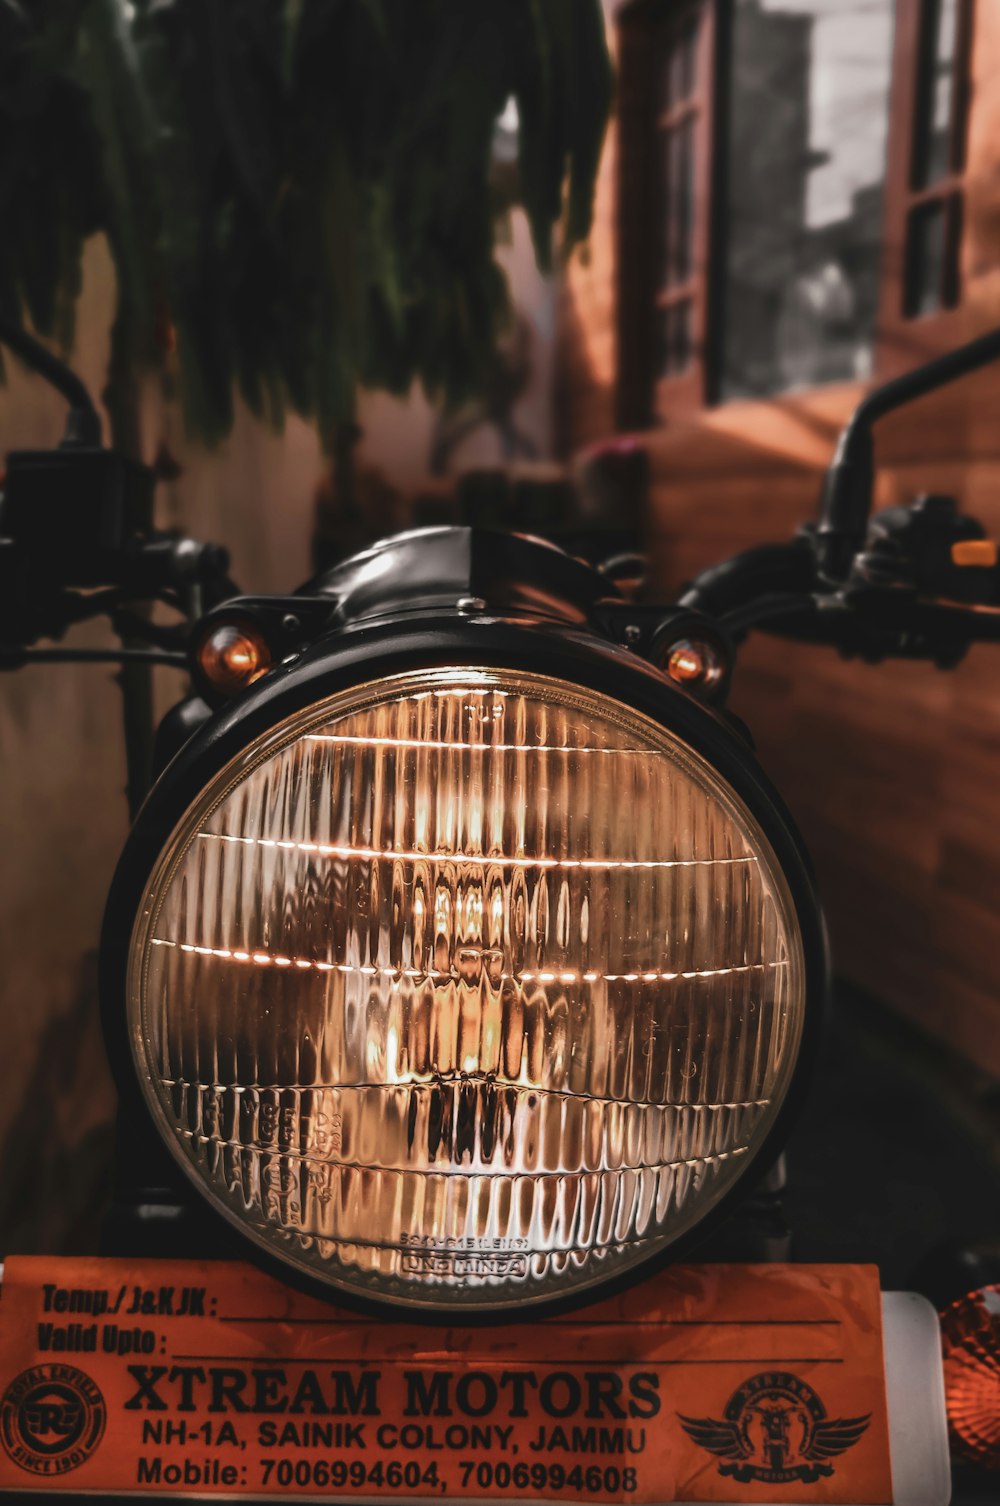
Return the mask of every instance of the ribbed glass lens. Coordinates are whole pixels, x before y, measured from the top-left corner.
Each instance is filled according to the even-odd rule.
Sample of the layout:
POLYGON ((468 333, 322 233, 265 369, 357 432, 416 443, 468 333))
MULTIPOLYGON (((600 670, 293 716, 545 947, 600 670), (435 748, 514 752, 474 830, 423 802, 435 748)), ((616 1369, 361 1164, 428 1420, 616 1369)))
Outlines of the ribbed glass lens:
POLYGON ((785 1096, 798 1051, 805 1003, 802 946, 787 885, 758 824, 711 767, 670 732, 618 702, 543 676, 465 669, 393 677, 331 697, 278 725, 222 773, 188 812, 153 872, 133 936, 129 983, 130 1030, 141 1082, 164 1134, 206 1195, 273 1255, 342 1289, 421 1305, 481 1308, 566 1295, 604 1280, 661 1249, 703 1218, 749 1164, 785 1096))
POLYGON ((1000 1285, 991 1285, 970 1293, 945 1309, 941 1315, 945 1388, 953 1454, 963 1460, 1000 1473, 1000 1285))

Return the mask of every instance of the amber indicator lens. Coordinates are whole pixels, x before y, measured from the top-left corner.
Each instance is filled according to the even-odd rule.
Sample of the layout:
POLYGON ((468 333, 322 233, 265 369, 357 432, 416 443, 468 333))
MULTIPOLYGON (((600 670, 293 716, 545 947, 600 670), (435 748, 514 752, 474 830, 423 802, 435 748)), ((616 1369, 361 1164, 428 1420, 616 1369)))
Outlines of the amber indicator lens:
POLYGON ((200 670, 214 690, 223 695, 232 694, 251 684, 271 668, 272 658, 268 645, 262 634, 253 625, 223 622, 213 627, 197 647, 196 654, 200 670))
POLYGON ((231 764, 190 809, 154 869, 133 935, 129 976, 130 1035, 142 1085, 165 1139, 206 1196, 270 1254, 342 1291, 421 1306, 481 1310, 565 1296, 594 1286, 662 1250, 701 1221, 750 1166, 786 1095, 798 1053, 805 1007, 803 950, 789 890, 761 828, 713 768, 669 731, 620 703, 552 678, 466 668, 395 677, 339 694, 283 722, 231 764))
POLYGON ((1000 1470, 1000 1285, 992 1285, 972 1292, 947 1308, 941 1315, 944 1355, 945 1389, 953 1452, 964 1460, 992 1470, 1000 1470))
POLYGON ((673 645, 666 657, 664 665, 666 672, 675 683, 693 691, 710 691, 720 684, 725 674, 725 666, 719 650, 706 640, 695 640, 685 639, 673 645))

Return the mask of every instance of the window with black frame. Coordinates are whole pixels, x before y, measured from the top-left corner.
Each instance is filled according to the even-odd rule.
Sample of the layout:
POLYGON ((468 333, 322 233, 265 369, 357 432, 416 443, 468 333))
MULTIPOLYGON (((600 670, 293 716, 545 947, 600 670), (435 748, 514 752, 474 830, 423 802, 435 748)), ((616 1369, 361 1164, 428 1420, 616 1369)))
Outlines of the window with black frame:
MULTIPOLYGON (((839 382, 864 381, 888 363, 912 364, 916 350, 907 323, 955 308, 959 300, 970 60, 975 0, 652 0, 625 6, 620 14, 620 175, 619 304, 619 420, 625 428, 691 415, 707 404, 769 396, 839 382)), ((932 336, 929 319, 920 331, 923 342, 932 336)))
POLYGON ((661 211, 658 217, 660 283, 657 298, 657 375, 663 379, 685 372, 692 358, 697 269, 694 256, 697 135, 704 109, 699 72, 700 6, 682 6, 665 19, 659 41, 658 91, 659 95, 658 140, 661 180, 661 211))
POLYGON ((967 69, 972 15, 971 0, 922 0, 918 24, 916 81, 903 285, 903 314, 910 319, 956 306, 960 291, 960 251, 963 216, 963 175, 965 162, 968 91, 967 69))
POLYGON ((894 0, 733 0, 729 54, 726 188, 722 210, 725 244, 721 281, 722 331, 717 389, 722 401, 867 376, 871 370, 881 259, 882 199, 893 53, 894 0))

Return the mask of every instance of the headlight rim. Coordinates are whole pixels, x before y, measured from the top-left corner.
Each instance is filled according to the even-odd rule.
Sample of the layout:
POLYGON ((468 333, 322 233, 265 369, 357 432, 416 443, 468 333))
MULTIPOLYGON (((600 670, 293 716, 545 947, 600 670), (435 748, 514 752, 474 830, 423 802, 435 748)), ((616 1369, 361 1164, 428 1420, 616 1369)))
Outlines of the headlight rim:
POLYGON ((788 884, 804 953, 806 1001, 799 1052, 785 1099, 744 1173, 695 1227, 623 1271, 560 1297, 519 1295, 517 1306, 542 1317, 603 1300, 694 1251, 726 1218, 782 1151, 804 1096, 821 1035, 829 982, 826 936, 809 859, 789 813, 732 720, 698 702, 636 656, 587 632, 500 619, 484 613, 477 617, 399 617, 359 630, 346 629, 326 636, 302 657, 279 668, 213 717, 184 746, 158 780, 129 835, 112 882, 101 939, 101 1008, 106 1047, 123 1108, 165 1152, 180 1194, 191 1196, 228 1255, 237 1241, 240 1254, 281 1281, 331 1305, 371 1315, 432 1324, 458 1320, 473 1327, 510 1321, 511 1308, 450 1307, 446 1297, 416 1303, 336 1288, 267 1251, 226 1209, 212 1201, 175 1144, 164 1138, 139 1083, 128 1027, 126 982, 132 934, 149 876, 179 822, 208 783, 255 739, 287 717, 340 690, 414 670, 458 666, 546 675, 582 686, 644 714, 679 737, 707 760, 740 798, 762 828, 788 884))

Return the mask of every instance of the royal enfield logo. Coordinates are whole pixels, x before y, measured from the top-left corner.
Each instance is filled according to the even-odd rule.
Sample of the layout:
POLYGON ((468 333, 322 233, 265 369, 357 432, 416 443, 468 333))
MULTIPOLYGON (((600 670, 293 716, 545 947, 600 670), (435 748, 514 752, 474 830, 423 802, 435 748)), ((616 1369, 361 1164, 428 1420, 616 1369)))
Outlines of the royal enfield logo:
POLYGON ((721 1419, 688 1417, 677 1413, 682 1426, 695 1443, 723 1460, 718 1472, 743 1484, 754 1480, 768 1483, 813 1482, 834 1472, 830 1461, 856 1444, 867 1428, 872 1414, 854 1418, 830 1420, 817 1393, 800 1378, 785 1372, 760 1373, 745 1381, 729 1399, 721 1419))
POLYGON ((52 1476, 64 1474, 84 1463, 97 1447, 105 1427, 106 1407, 100 1390, 88 1376, 71 1366, 52 1363, 38 1365, 19 1374, 8 1387, 0 1404, 0 1440, 10 1458, 21 1468, 33 1474, 52 1476))

